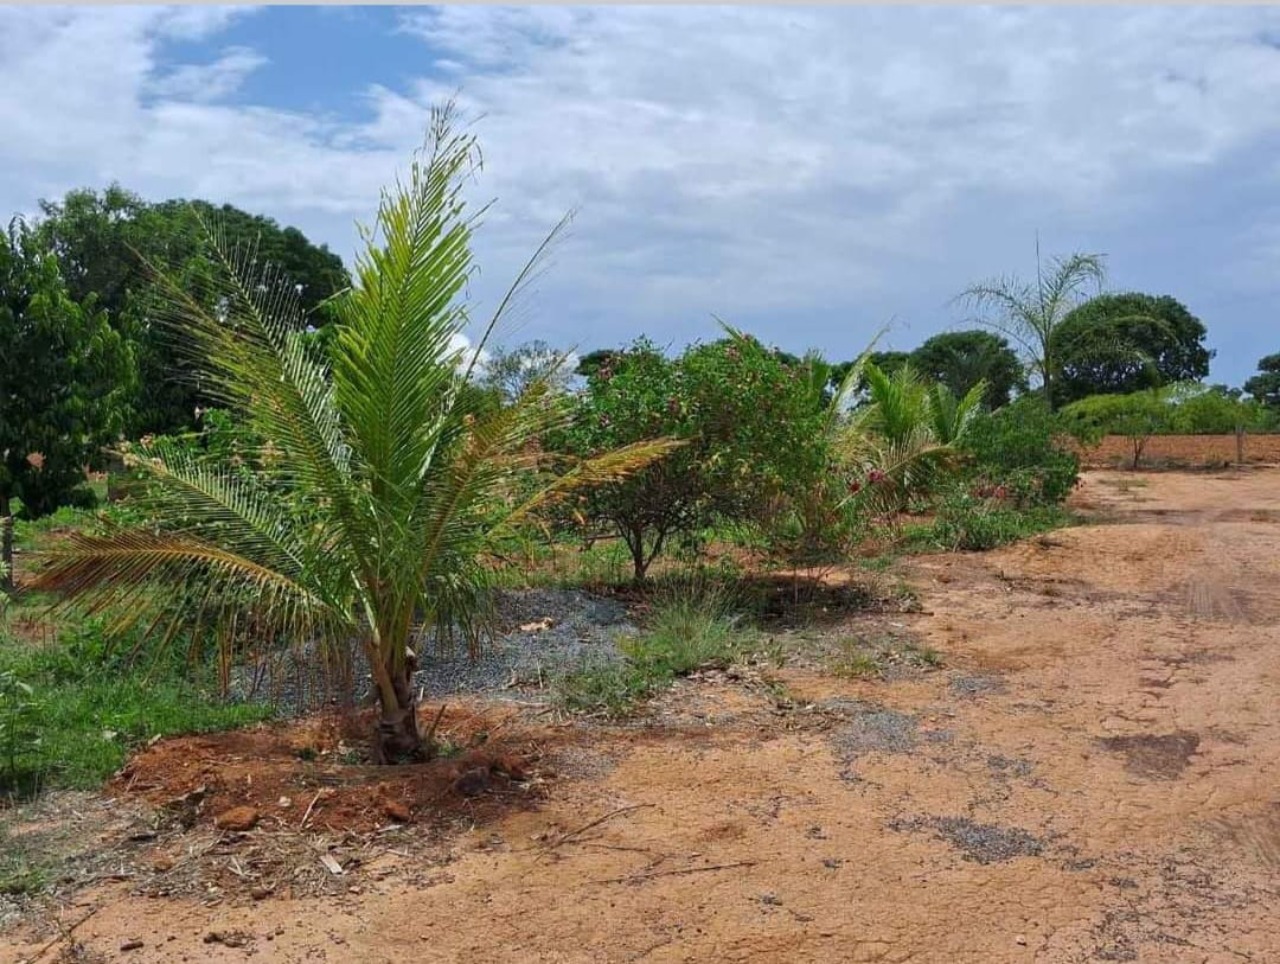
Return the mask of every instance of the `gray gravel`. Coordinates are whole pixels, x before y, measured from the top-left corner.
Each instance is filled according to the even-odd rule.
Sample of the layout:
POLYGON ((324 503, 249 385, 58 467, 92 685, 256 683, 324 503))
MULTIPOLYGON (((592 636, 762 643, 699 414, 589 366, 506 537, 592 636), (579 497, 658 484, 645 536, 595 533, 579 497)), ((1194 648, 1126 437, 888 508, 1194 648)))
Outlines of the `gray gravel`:
POLYGON ((897 832, 919 832, 927 829, 933 831, 936 839, 943 840, 960 851, 964 859, 986 864, 1005 861, 1021 856, 1040 856, 1044 848, 1043 841, 1020 828, 978 823, 968 818, 930 816, 891 821, 888 828, 897 832))
POLYGON ((952 678, 950 682, 950 689, 952 694, 957 697, 967 697, 971 698, 988 694, 997 694, 1005 692, 1005 681, 999 677, 987 675, 959 675, 952 678))
POLYGON ((843 760, 850 763, 860 755, 871 752, 894 753, 905 753, 916 749, 918 737, 918 720, 913 715, 892 710, 873 704, 864 703, 856 707, 848 723, 832 731, 831 740, 843 760))
MULTIPOLYGON (((464 693, 509 696, 541 686, 562 674, 583 666, 621 660, 619 641, 639 631, 629 620, 625 606, 616 600, 575 590, 530 589, 500 592, 495 600, 494 632, 473 659, 464 645, 438 646, 430 641, 420 654, 422 666, 415 679, 426 699, 464 693)), ((301 712, 350 698, 342 694, 353 692, 358 700, 367 689, 367 666, 362 655, 357 655, 353 686, 344 686, 337 673, 325 668, 314 647, 308 644, 256 667, 243 667, 234 675, 231 690, 234 698, 274 702, 282 711, 301 712)))

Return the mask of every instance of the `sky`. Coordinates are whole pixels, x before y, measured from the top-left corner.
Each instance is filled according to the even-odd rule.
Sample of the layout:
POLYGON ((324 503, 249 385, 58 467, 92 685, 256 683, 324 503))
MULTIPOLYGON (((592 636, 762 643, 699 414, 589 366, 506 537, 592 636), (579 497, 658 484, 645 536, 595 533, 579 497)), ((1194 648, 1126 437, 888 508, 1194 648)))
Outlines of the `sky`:
POLYGON ((756 6, 466 7, 0 7, 0 216, 33 213, 39 199, 116 181, 147 198, 194 197, 229 203, 298 227, 350 261, 381 190, 421 145, 432 105, 454 96, 481 144, 485 167, 468 191, 477 204, 493 200, 474 243, 481 270, 470 291, 478 318, 491 309, 528 255, 566 212, 575 211, 571 227, 502 336, 509 345, 537 338, 581 352, 622 344, 642 333, 670 347, 718 336, 717 316, 791 352, 815 347, 834 359, 853 357, 887 324, 881 347, 909 349, 935 332, 972 325, 953 297, 970 284, 998 275, 1034 276, 1036 236, 1045 254, 1105 253, 1109 288, 1174 295, 1206 323, 1215 357, 1210 379, 1238 385, 1280 341, 1280 7, 768 7, 756 6))

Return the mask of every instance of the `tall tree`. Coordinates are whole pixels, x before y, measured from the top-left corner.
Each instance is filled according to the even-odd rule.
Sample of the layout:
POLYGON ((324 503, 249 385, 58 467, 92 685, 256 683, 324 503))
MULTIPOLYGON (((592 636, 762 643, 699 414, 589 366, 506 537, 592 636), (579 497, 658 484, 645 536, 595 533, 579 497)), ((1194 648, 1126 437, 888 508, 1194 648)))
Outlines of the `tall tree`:
POLYGON ((1061 367, 1054 351, 1054 333, 1069 313, 1089 297, 1089 289, 1100 289, 1105 277, 1104 255, 1075 253, 1065 257, 1054 257, 1043 263, 1036 243, 1037 272, 1034 283, 1025 282, 1014 276, 996 278, 972 286, 960 294, 957 300, 981 312, 979 321, 1014 342, 1024 352, 1028 365, 1040 378, 1042 391, 1051 409, 1054 403, 1053 384, 1061 367))
POLYGON ((85 480, 84 467, 95 459, 101 446, 115 438, 124 422, 124 405, 132 385, 132 360, 125 340, 110 327, 104 314, 89 297, 82 305, 71 298, 55 258, 32 231, 16 220, 0 238, 0 523, 3 527, 2 561, 7 587, 12 579, 12 499, 21 498, 26 516, 35 517, 55 510, 85 480))
POLYGON ((1258 363, 1259 374, 1251 377, 1244 384, 1243 388, 1259 402, 1269 408, 1280 408, 1280 352, 1262 357, 1258 363))
POLYGON ((1014 391, 1026 389, 1026 376, 1017 356, 1004 338, 983 329, 940 333, 931 337, 910 354, 911 366, 927 379, 946 386, 956 397, 964 397, 978 382, 986 382, 986 389, 983 402, 988 408, 996 408, 1008 403, 1014 391))
POLYGON ((536 340, 509 348, 496 347, 483 362, 479 382, 482 387, 496 392, 506 404, 512 403, 530 387, 544 383, 559 391, 566 389, 572 376, 571 357, 555 350, 545 341, 536 340))
POLYGON ((1203 345, 1207 333, 1204 324, 1174 297, 1130 292, 1097 296, 1071 311, 1053 333, 1053 353, 1061 370, 1054 391, 1056 403, 1060 406, 1091 395, 1128 393, 1178 382, 1199 380, 1207 376, 1213 352, 1203 345))
MULTIPOLYGON (((494 407, 469 388, 473 372, 455 345, 468 317, 461 297, 472 268, 470 237, 475 222, 461 194, 478 158, 472 137, 455 132, 452 111, 438 109, 426 149, 395 189, 384 193, 352 291, 333 302, 338 333, 326 362, 295 333, 305 315, 295 286, 244 248, 226 250, 213 232, 210 245, 225 269, 212 276, 213 290, 193 295, 176 282, 167 285, 173 321, 188 330, 213 395, 248 421, 272 448, 238 468, 195 462, 178 447, 162 441, 136 462, 154 481, 160 527, 75 538, 55 554, 35 585, 88 605, 115 602, 125 610, 112 626, 165 625, 153 607, 170 605, 175 593, 142 591, 154 587, 198 587, 203 624, 214 626, 225 648, 263 639, 317 639, 331 650, 363 652, 375 682, 380 706, 372 748, 379 763, 423 759, 435 750, 418 725, 416 641, 460 631, 471 642, 479 631, 489 570, 482 557, 504 534, 545 504, 584 484, 617 478, 666 453, 669 444, 646 442, 575 465, 530 487, 515 484, 542 459, 533 441, 568 416, 565 406, 551 392, 530 389, 512 406, 494 407)), ((537 264, 528 264, 512 291, 526 283, 537 264)))
POLYGON ((199 225, 216 215, 229 245, 256 245, 259 258, 280 266, 297 287, 303 324, 322 324, 327 318, 320 306, 350 282, 342 261, 325 247, 312 245, 299 230, 227 205, 217 208, 207 202, 173 200, 152 204, 114 183, 102 192, 75 189, 59 201, 42 201, 38 230, 44 243, 56 254, 72 300, 82 301, 92 294, 114 329, 133 342, 139 373, 130 431, 135 434, 174 431, 191 425, 196 408, 206 402, 185 348, 185 332, 169 330, 157 321, 165 301, 153 276, 159 268, 189 291, 205 291, 216 260, 199 225))

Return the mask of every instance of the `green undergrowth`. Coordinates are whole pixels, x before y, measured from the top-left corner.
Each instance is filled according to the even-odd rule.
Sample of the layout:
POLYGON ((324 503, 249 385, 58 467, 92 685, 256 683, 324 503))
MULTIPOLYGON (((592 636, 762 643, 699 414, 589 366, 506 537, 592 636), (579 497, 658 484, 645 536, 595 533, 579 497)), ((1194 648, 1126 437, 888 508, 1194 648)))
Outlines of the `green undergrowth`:
POLYGON ((225 703, 208 673, 188 666, 176 650, 163 658, 134 659, 127 646, 111 647, 104 642, 100 624, 90 621, 71 631, 64 631, 55 643, 33 646, 0 631, 0 796, 27 796, 45 787, 84 788, 96 786, 121 767, 131 750, 157 736, 228 729, 263 720, 271 714, 267 706, 225 703))
POLYGON ((745 623, 732 592, 724 583, 700 581, 692 583, 674 581, 655 591, 653 606, 643 633, 621 643, 622 660, 603 661, 560 676, 552 686, 557 703, 568 710, 614 716, 625 714, 639 703, 651 697, 678 678, 702 669, 724 669, 765 649, 761 635, 745 623))
POLYGON ((1076 519, 1061 506, 1036 506, 1019 508, 992 500, 979 499, 966 494, 951 497, 940 503, 932 523, 904 526, 900 545, 907 552, 952 551, 986 551, 1045 532, 1074 524, 1076 519))

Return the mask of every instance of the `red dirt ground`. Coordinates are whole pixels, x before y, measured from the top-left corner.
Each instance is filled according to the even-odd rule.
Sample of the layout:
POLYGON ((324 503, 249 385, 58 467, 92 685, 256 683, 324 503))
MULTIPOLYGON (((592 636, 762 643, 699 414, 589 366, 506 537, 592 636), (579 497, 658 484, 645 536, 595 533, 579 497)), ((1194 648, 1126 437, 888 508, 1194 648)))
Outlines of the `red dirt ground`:
MULTIPOLYGON (((246 834, 216 834, 204 813, 187 835, 158 841, 179 864, 218 870, 194 887, 159 889, 139 866, 149 843, 119 857, 56 910, 62 931, 30 928, 0 936, 0 961, 246 962, 922 962, 922 964, 1081 964, 1116 960, 1151 964, 1280 962, 1280 471, 1088 474, 1073 501, 1096 520, 988 553, 911 559, 901 571, 921 597, 922 612, 886 616, 846 615, 833 631, 864 636, 893 629, 942 654, 943 668, 885 679, 843 679, 819 665, 790 662, 762 681, 758 674, 700 674, 667 693, 630 725, 545 726, 526 709, 483 749, 543 748, 532 780, 543 787, 531 808, 519 798, 490 797, 494 810, 449 828, 436 850, 412 847, 427 825, 368 832, 357 862, 334 850, 296 851, 263 894, 245 878, 282 838, 313 844, 266 821, 246 834), (326 854, 345 858, 330 891, 310 891, 289 882, 309 870, 324 880, 326 854)), ((150 774, 167 789, 221 779, 219 802, 303 796, 317 770, 294 765, 291 738, 245 736, 237 762, 222 743, 174 742, 134 763, 134 789, 150 774), (266 792, 248 786, 252 773, 278 774, 266 792)), ((350 818, 371 828, 382 818, 357 806, 350 818)))
MULTIPOLYGON (((1144 467, 1182 467, 1186 468, 1219 467, 1234 463, 1237 455, 1235 435, 1171 436, 1153 436, 1147 443, 1142 460, 1144 467)), ((1128 438, 1121 436, 1109 436, 1096 446, 1081 450, 1082 463, 1089 468, 1128 468, 1132 461, 1132 444, 1128 438)), ((1280 464, 1280 434, 1267 435, 1247 435, 1244 444, 1244 461, 1250 464, 1280 464)))
MULTIPOLYGON (((263 827, 365 833, 395 822, 446 822, 463 806, 474 819, 478 810, 509 809, 509 800, 531 798, 523 784, 539 751, 538 734, 525 727, 517 735, 501 733, 510 712, 447 707, 437 732, 450 746, 474 747, 431 763, 401 767, 353 766, 349 757, 365 740, 367 720, 324 717, 283 725, 263 725, 240 731, 166 739, 138 753, 110 783, 107 791, 141 797, 152 804, 178 812, 189 825, 216 823, 219 816, 236 808, 249 808, 263 827)), ((424 729, 435 715, 423 708, 424 729)))

